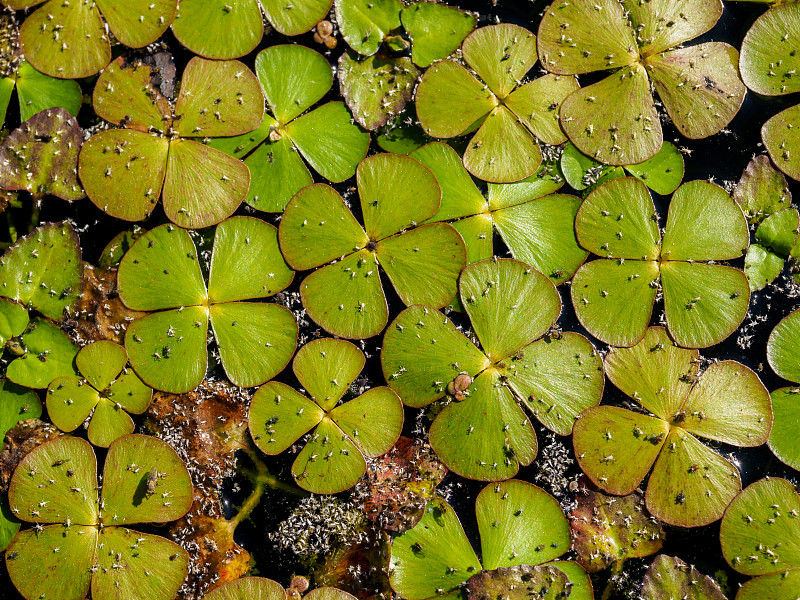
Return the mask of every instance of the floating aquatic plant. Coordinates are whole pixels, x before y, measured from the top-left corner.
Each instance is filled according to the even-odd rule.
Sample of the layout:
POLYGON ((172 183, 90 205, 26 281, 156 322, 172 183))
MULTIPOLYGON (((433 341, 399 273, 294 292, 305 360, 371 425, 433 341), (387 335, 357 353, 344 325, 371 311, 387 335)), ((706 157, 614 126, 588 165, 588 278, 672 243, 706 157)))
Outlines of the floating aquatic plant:
POLYGON ((576 422, 573 435, 574 448, 580 467, 601 490, 618 495, 630 494, 650 472, 645 503, 651 514, 669 524, 687 527, 704 525, 718 520, 727 506, 741 488, 741 479, 736 466, 698 440, 703 438, 741 447, 755 447, 767 441, 772 423, 770 396, 755 372, 736 361, 723 361, 712 364, 701 373, 699 351, 677 347, 661 326, 647 329, 643 339, 632 348, 613 348, 605 358, 606 375, 619 389, 653 416, 614 406, 599 406, 584 411, 576 422))
POLYGON ((21 520, 34 523, 34 527, 19 532, 6 551, 6 565, 12 582, 26 599, 81 600, 90 592, 94 600, 112 600, 121 594, 132 600, 170 600, 174 597, 186 574, 188 555, 180 546, 159 536, 137 532, 127 527, 140 523, 161 523, 174 520, 187 513, 192 501, 192 484, 186 466, 170 446, 154 437, 128 434, 110 445, 105 462, 102 488, 98 488, 96 456, 88 443, 80 438, 62 437, 38 446, 20 462, 11 481, 8 498, 11 510, 21 520))
POLYGON ((313 110, 309 110, 327 94, 333 82, 332 70, 326 59, 314 50, 298 45, 278 45, 265 49, 256 56, 255 70, 266 96, 267 111, 257 130, 239 136, 212 140, 210 145, 243 160, 251 169, 251 186, 244 200, 255 208, 269 212, 282 212, 294 194, 314 181, 306 162, 325 179, 334 182, 344 181, 354 175, 357 164, 366 156, 370 135, 351 122, 353 117, 342 102, 329 102, 313 110))
POLYGON ((792 195, 784 175, 774 167, 768 156, 764 155, 754 156, 748 164, 733 192, 732 196, 742 209, 749 223, 758 224, 772 214, 784 209, 790 208, 792 203, 792 195))
POLYGON ((578 240, 583 247, 604 258, 583 264, 573 279, 571 294, 577 317, 590 333, 604 342, 617 346, 630 346, 641 340, 650 321, 658 290, 662 287, 667 328, 677 344, 688 347, 706 347, 722 341, 738 327, 747 312, 750 295, 747 278, 741 270, 712 262, 736 258, 746 251, 749 241, 747 223, 740 208, 723 189, 713 183, 694 181, 683 184, 672 197, 663 238, 659 230, 654 205, 645 183, 633 178, 618 178, 600 186, 588 195, 577 214, 575 225, 578 240))
POLYGON ((400 596, 409 600, 419 600, 437 597, 458 597, 460 590, 465 590, 469 599, 482 598, 485 590, 496 589, 502 598, 512 590, 509 586, 527 581, 540 594, 532 597, 557 598, 567 590, 572 600, 588 600, 593 597, 590 580, 581 567, 574 562, 555 560, 569 549, 569 525, 557 501, 542 489, 523 481, 512 480, 486 486, 477 497, 475 507, 481 546, 480 560, 473 549, 453 509, 443 500, 431 500, 422 519, 415 527, 392 540, 389 572, 392 587, 400 596), (549 586, 561 593, 554 596, 546 595, 549 586))
POLYGON ((134 424, 128 413, 141 414, 146 410, 150 402, 152 390, 143 383, 132 370, 126 368, 128 359, 124 348, 110 341, 99 341, 83 347, 76 357, 76 365, 81 377, 59 377, 50 383, 47 393, 47 404, 48 414, 55 425, 63 431, 72 432, 89 418, 88 438, 94 445, 107 447, 118 438, 134 432, 134 424))
POLYGON ((454 400, 440 412, 430 430, 430 443, 442 462, 459 475, 480 480, 502 480, 516 475, 520 466, 530 464, 537 454, 537 440, 532 425, 520 405, 524 405, 546 427, 562 435, 570 434, 576 417, 582 410, 600 403, 604 382, 601 358, 586 337, 570 332, 544 336, 555 324, 561 309, 560 297, 551 280, 519 260, 503 259, 482 261, 464 268, 459 282, 461 300, 480 344, 480 350, 442 314, 429 306, 413 306, 403 311, 387 329, 380 357, 384 376, 406 405, 420 408, 448 394, 454 400))
POLYGON ((536 36, 528 30, 512 24, 500 24, 481 28, 468 35, 461 47, 463 59, 476 73, 477 77, 459 63, 449 60, 437 62, 427 69, 420 82, 416 96, 416 106, 419 120, 426 133, 435 138, 451 138, 468 134, 478 128, 468 145, 463 157, 464 166, 476 177, 489 182, 506 183, 518 181, 534 174, 541 164, 542 156, 537 140, 556 146, 567 139, 559 124, 558 109, 562 101, 579 87, 574 78, 549 74, 524 84, 523 79, 537 61, 536 36))
POLYGON ((229 582, 213 590, 204 596, 202 600, 298 600, 302 599, 307 600, 355 600, 354 596, 345 591, 329 587, 316 588, 303 596, 300 594, 308 588, 308 581, 300 577, 295 577, 290 587, 287 591, 278 583, 272 580, 260 577, 244 577, 235 581, 229 582))
POLYGON ((94 109, 100 117, 123 128, 106 130, 95 134, 84 144, 80 157, 79 174, 88 196, 99 208, 113 217, 129 221, 144 220, 162 196, 165 214, 173 222, 183 227, 205 227, 215 224, 231 215, 246 196, 250 179, 247 166, 223 152, 192 139, 238 135, 256 129, 263 114, 263 94, 257 79, 245 65, 237 61, 210 61, 194 57, 184 69, 179 96, 173 106, 153 82, 160 80, 159 69, 149 62, 123 56, 115 60, 99 77, 94 91, 94 109))
MULTIPOLYGON (((774 416, 774 421, 768 444, 773 453, 783 462, 796 469, 800 468, 800 447, 798 443, 796 425, 800 416, 800 407, 797 402, 800 389, 796 385, 775 390, 771 394, 774 416)), ((774 372, 785 379, 800 385, 800 311, 795 311, 786 317, 774 328, 767 342, 767 359, 774 372)))
MULTIPOLYGON (((80 86, 74 81, 53 78, 34 69, 28 62, 23 60, 19 64, 14 71, 7 76, 0 77, 0 126, 4 122, 7 108, 15 88, 19 105, 20 120, 24 122, 46 109, 60 107, 64 109, 72 116, 77 116, 82 100, 80 86)), ((1 24, 4 17, 0 17, 1 24)))
MULTIPOLYGON (((143 47, 157 40, 169 26, 176 12, 177 0, 131 0, 124 2, 101 0, 97 2, 48 0, 45 4, 28 16, 20 27, 20 42, 22 52, 27 60, 38 70, 50 76, 67 79, 85 77, 95 74, 106 66, 111 59, 111 48, 108 31, 122 44, 135 48, 143 47)), ((27 9, 41 4, 43 0, 3 0, 3 4, 14 10, 27 9)))
POLYGON ((651 90, 651 83, 673 122, 682 135, 694 139, 707 137, 720 131, 737 113, 744 99, 745 88, 738 76, 738 51, 727 43, 711 42, 674 49, 711 29, 722 14, 722 0, 655 0, 648 2, 601 0, 597 2, 563 2, 559 0, 546 9, 539 27, 538 48, 543 67, 552 73, 570 75, 612 70, 609 76, 572 94, 562 102, 560 114, 562 127, 573 143, 584 153, 603 163, 614 165, 636 164, 651 158, 661 149, 663 138, 662 128, 651 90))
POLYGON ((125 345, 132 367, 149 387, 173 393, 184 393, 196 387, 205 377, 207 366, 207 335, 210 322, 219 351, 219 359, 228 377, 236 386, 249 387, 264 383, 281 371, 291 358, 296 345, 298 326, 290 311, 284 307, 273 303, 246 301, 268 297, 282 290, 292 281, 293 273, 284 262, 278 246, 277 232, 273 226, 252 217, 232 217, 216 227, 208 274, 208 286, 204 281, 195 245, 187 232, 170 224, 159 226, 140 237, 122 259, 119 267, 118 284, 120 298, 130 309, 153 312, 133 322, 127 329, 125 345))
POLYGON ((0 439, 4 439, 7 432, 21 420, 40 418, 42 411, 42 405, 36 393, 31 390, 17 385, 5 379, 0 379, 0 439))
POLYGON ((770 215, 759 224, 755 232, 755 242, 749 246, 745 260, 745 273, 748 278, 751 291, 762 289, 778 277, 783 269, 785 258, 800 256, 800 248, 797 244, 798 232, 800 228, 800 214, 796 208, 786 208, 778 211, 770 215))
POLYGON ((6 372, 7 378, 17 384, 31 388, 46 388, 56 377, 77 375, 75 359, 79 349, 62 329, 47 319, 33 318, 19 338, 19 345, 14 353, 20 355, 9 363, 6 372))
POLYGON ((679 598, 683 600, 726 600, 726 596, 714 580, 698 571, 694 566, 689 565, 679 558, 661 554, 655 558, 645 575, 640 596, 641 600, 671 600, 679 598))
POLYGON ((381 281, 380 270, 387 276, 400 298, 406 305, 425 304, 438 308, 447 304, 455 295, 457 278, 466 261, 466 252, 463 240, 457 231, 445 223, 422 224, 439 209, 441 194, 440 187, 431 171, 415 159, 400 155, 378 154, 367 158, 359 164, 356 175, 364 228, 359 224, 343 199, 333 188, 321 183, 303 188, 290 202, 281 220, 279 231, 281 249, 289 265, 298 270, 317 269, 303 280, 300 289, 303 305, 312 319, 327 331, 341 337, 361 339, 380 334, 388 320, 388 306, 381 281))
POLYGON ((319 339, 308 343, 299 350, 293 364, 293 370, 299 382, 308 392, 310 399, 287 385, 277 382, 270 382, 261 387, 253 397, 248 418, 250 431, 256 445, 266 454, 275 455, 284 451, 306 434, 312 432, 292 465, 292 475, 301 487, 315 493, 335 493, 351 488, 366 471, 365 456, 376 457, 388 451, 397 440, 402 429, 403 417, 402 404, 394 391, 386 387, 371 388, 352 400, 338 403, 361 372, 365 362, 364 354, 351 343, 343 340, 319 339))

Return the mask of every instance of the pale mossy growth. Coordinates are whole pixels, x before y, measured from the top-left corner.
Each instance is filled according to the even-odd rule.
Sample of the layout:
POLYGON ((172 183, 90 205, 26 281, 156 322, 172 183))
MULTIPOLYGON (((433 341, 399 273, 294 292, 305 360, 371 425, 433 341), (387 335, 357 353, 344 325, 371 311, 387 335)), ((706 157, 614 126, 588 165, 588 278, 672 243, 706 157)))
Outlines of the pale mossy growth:
MULTIPOLYGON (((128 0, 124 2, 101 0, 97 2, 52 0, 47 0, 43 5, 27 17, 20 28, 21 49, 27 60, 38 70, 53 77, 71 79, 91 76, 103 69, 111 59, 111 47, 107 28, 119 42, 129 47, 141 48, 157 40, 170 25, 176 12, 177 0, 128 0)), ((42 0, 4 0, 4 4, 14 10, 27 9, 42 4, 42 0)))
POLYGON ((282 371, 293 355, 296 346, 298 326, 291 312, 281 305, 260 301, 281 291, 291 283, 294 273, 285 263, 278 246, 277 230, 266 222, 250 217, 232 217, 216 226, 206 286, 195 245, 189 233, 170 224, 160 226, 139 237, 122 259, 118 273, 118 292, 127 308, 151 313, 131 323, 124 341, 131 365, 141 379, 152 388, 178 394, 193 390, 205 377, 207 366, 207 337, 210 323, 219 350, 214 355, 221 363, 230 381, 241 388, 261 385, 282 371))
POLYGON ((102 488, 98 487, 97 459, 89 443, 79 438, 61 437, 37 447, 19 463, 10 483, 9 502, 12 514, 34 526, 18 533, 6 551, 5 559, 11 581, 26 599, 81 600, 90 592, 93 600, 113 600, 121 595, 131 600, 172 600, 183 581, 187 570, 188 554, 180 546, 160 536, 136 532, 127 527, 139 523, 165 523, 180 518, 189 510, 192 502, 192 484, 186 466, 170 446, 154 437, 127 434, 112 444, 106 456, 102 488))
POLYGON ((500 24, 481 28, 468 35, 461 47, 462 57, 472 72, 460 63, 450 60, 434 63, 423 75, 416 94, 416 107, 420 123, 427 134, 435 138, 451 138, 469 134, 477 130, 469 143, 462 159, 466 169, 479 179, 495 183, 511 183, 534 175, 543 160, 538 140, 554 146, 567 140, 559 123, 559 105, 579 87, 574 77, 549 74, 527 83, 523 80, 537 61, 536 36, 526 29, 512 24, 500 24))
POLYGON ((438 597, 458 597, 460 590, 466 590, 467 597, 476 600, 492 589, 492 597, 517 597, 508 593, 525 580, 547 600, 563 597, 563 592, 568 589, 571 600, 591 600, 593 596, 591 582, 585 571, 576 562, 556 560, 570 549, 569 524, 557 501, 542 489, 523 481, 510 480, 484 487, 476 499, 475 510, 480 538, 480 560, 472 547, 454 510, 443 499, 429 501, 422 519, 415 527, 392 539, 389 570, 391 586, 400 596, 409 600, 419 600, 438 597), (549 595, 548 589, 557 593, 549 595))
POLYGON ((473 479, 496 481, 515 476, 521 466, 530 464, 536 456, 538 445, 534 430, 522 406, 528 409, 543 425, 561 435, 570 435, 578 413, 600 402, 604 384, 602 360, 592 344, 583 336, 572 332, 548 334, 561 313, 561 300, 552 281, 520 260, 492 259, 466 266, 460 278, 460 297, 480 345, 480 350, 440 312, 431 307, 417 305, 404 310, 386 330, 381 355, 382 374, 407 406, 423 407, 448 395, 454 399, 438 414, 430 430, 430 443, 442 462, 455 473, 473 479))
POLYGON ((560 114, 562 126, 572 142, 584 153, 605 164, 618 165, 637 164, 654 156, 662 147, 663 135, 660 120, 651 89, 651 84, 680 133, 692 139, 705 138, 718 132, 734 118, 744 100, 745 87, 738 75, 738 51, 727 43, 711 42, 685 47, 680 46, 711 29, 722 14, 722 0, 656 0, 645 2, 634 0, 601 0, 590 2, 557 0, 546 9, 539 27, 538 48, 543 66, 553 74, 572 75, 611 70, 609 77, 571 94, 562 104, 560 114))
POLYGON ((621 391, 653 416, 614 406, 599 406, 584 411, 575 424, 573 442, 579 466, 600 489, 616 495, 630 494, 650 473, 645 500, 649 512, 665 523, 685 527, 706 525, 720 519, 726 507, 742 487, 738 467, 697 439, 702 438, 741 447, 758 447, 768 439, 772 424, 770 395, 754 371, 739 363, 731 360, 713 363, 703 372, 699 371, 699 351, 677 347, 662 327, 651 327, 638 344, 630 348, 613 348, 606 356, 605 364, 607 376, 621 391))
POLYGON ((388 451, 398 439, 403 425, 403 407, 396 393, 387 387, 373 387, 350 401, 339 402, 365 366, 365 358, 362 352, 350 342, 325 338, 311 341, 299 350, 293 364, 293 371, 310 398, 279 382, 270 382, 259 388, 252 400, 248 417, 250 433, 257 447, 268 455, 276 455, 286 450, 308 433, 304 446, 293 463, 292 474, 299 486, 311 492, 329 494, 341 492, 353 486, 366 471, 365 457, 376 457, 388 451))
POLYGON ((250 70, 240 61, 211 61, 196 57, 189 61, 183 73, 179 95, 173 104, 160 91, 160 69, 150 62, 121 56, 103 71, 95 87, 93 105, 98 116, 122 128, 105 130, 95 134, 85 143, 80 155, 79 174, 87 194, 96 206, 113 217, 128 221, 138 221, 147 218, 161 197, 167 218, 180 226, 195 228, 211 226, 230 216, 245 198, 250 181, 250 172, 246 165, 225 153, 201 143, 196 139, 233 136, 252 131, 262 121, 264 96, 259 82, 250 70))

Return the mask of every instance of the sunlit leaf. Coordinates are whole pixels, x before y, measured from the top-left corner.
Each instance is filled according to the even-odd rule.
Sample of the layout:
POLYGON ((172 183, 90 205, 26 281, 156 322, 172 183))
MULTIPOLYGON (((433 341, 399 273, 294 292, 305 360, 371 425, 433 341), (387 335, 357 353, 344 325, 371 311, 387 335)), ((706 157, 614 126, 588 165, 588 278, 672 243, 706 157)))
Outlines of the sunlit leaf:
POLYGON ((207 58, 224 59, 236 58, 246 54, 255 48, 262 38, 263 30, 261 11, 258 0, 241 0, 233 2, 226 0, 185 0, 180 3, 180 8, 172 25, 172 31, 180 43, 193 52, 207 58))
POLYGON ((770 335, 767 345, 767 359, 772 368, 779 376, 800 384, 800 345, 798 341, 800 337, 800 312, 795 311, 783 319, 774 329, 770 335))
POLYGON ((790 206, 792 197, 784 175, 774 167, 768 157, 764 155, 758 155, 749 162, 733 192, 733 198, 741 207, 750 223, 760 223, 764 218, 777 211, 790 206))
POLYGON ((12 382, 31 388, 46 388, 53 379, 62 376, 78 375, 74 363, 78 349, 69 337, 56 325, 45 319, 36 318, 31 321, 27 330, 22 336, 22 340, 26 353, 10 363, 7 368, 6 375, 12 382))
POLYGON ((742 48, 740 65, 742 77, 748 88, 760 94, 773 95, 789 94, 800 90, 800 79, 797 78, 796 71, 800 66, 800 57, 795 50, 800 42, 800 11, 798 6, 790 2, 782 5, 773 7, 758 18, 747 33, 742 43, 742 48))
POLYGON ((788 176, 796 180, 800 179, 800 132, 795 126, 800 115, 800 105, 796 105, 783 111, 772 117, 764 124, 761 131, 764 144, 775 165, 788 176))
POLYGON ((682 598, 686 600, 726 600, 726 597, 713 579, 703 574, 693 566, 687 564, 679 558, 665 555, 659 555, 650 566, 644 578, 642 586, 642 599, 647 600, 665 600, 669 598, 682 598))
POLYGON ((398 0, 335 0, 335 8, 337 20, 343 37, 349 46, 361 54, 368 56, 376 53, 387 34, 392 30, 400 27, 400 13, 404 5, 398 0))
MULTIPOLYGON (((21 61, 14 78, 16 85, 20 111, 20 121, 26 121, 45 109, 59 107, 66 109, 73 116, 77 116, 82 103, 81 90, 79 85, 73 80, 56 79, 39 72, 25 61, 21 61)), ((4 84, 0 82, 0 88, 4 84)))
POLYGON ((455 51, 467 35, 475 26, 477 20, 475 16, 467 12, 454 7, 426 2, 419 2, 406 7, 401 14, 401 21, 412 43, 412 58, 415 64, 423 68, 430 66, 434 61, 445 58, 455 51))

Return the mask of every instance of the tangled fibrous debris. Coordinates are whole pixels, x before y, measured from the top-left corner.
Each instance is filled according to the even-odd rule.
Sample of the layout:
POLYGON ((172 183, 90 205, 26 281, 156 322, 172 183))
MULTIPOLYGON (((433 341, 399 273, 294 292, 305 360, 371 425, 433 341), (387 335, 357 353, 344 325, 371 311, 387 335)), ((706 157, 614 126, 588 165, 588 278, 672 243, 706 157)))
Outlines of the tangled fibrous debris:
POLYGON ((555 434, 549 432, 545 434, 545 438, 540 455, 535 462, 536 470, 534 477, 535 482, 540 485, 559 500, 563 504, 572 504, 578 485, 577 481, 580 476, 580 471, 573 467, 574 461, 568 448, 561 442, 557 440, 555 434))

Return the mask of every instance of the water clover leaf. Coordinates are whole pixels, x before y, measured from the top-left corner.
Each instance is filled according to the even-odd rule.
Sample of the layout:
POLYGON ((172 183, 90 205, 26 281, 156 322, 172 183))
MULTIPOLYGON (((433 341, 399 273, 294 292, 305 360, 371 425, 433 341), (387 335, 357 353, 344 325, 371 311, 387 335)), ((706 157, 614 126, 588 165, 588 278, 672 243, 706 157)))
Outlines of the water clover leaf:
POLYGON ((515 182, 533 175, 540 166, 542 158, 537 139, 549 144, 558 145, 566 139, 558 123, 558 108, 563 100, 579 87, 574 78, 547 75, 525 84, 521 81, 537 61, 536 36, 528 30, 512 24, 499 24, 478 29, 469 35, 462 44, 463 58, 480 79, 458 63, 447 60, 435 63, 424 73, 417 90, 416 103, 419 120, 426 133, 436 138, 452 138, 470 133, 479 125, 464 154, 463 162, 468 171, 480 179, 496 183, 515 182))
POLYGON ((740 476, 735 466, 699 441, 699 437, 743 447, 756 447, 767 440, 773 422, 769 394, 755 373, 740 363, 729 361, 716 362, 698 375, 699 351, 679 347, 672 342, 663 327, 648 328, 642 340, 631 348, 613 348, 606 357, 606 372, 612 383, 654 416, 610 406, 600 406, 585 410, 575 424, 573 441, 579 464, 595 485, 607 492, 619 495, 630 494, 652 469, 647 487, 646 504, 649 512, 666 523, 686 527, 705 525, 720 518, 725 508, 741 488, 740 476))
POLYGON ((51 194, 68 201, 78 200, 85 195, 77 179, 78 154, 83 142, 83 132, 76 119, 62 108, 48 108, 23 123, 8 136, 0 146, 0 164, 4 165, 0 179, 0 188, 8 190, 24 190, 30 192, 37 202, 46 195, 51 194))
POLYGON ((533 567, 543 564, 544 568, 532 570, 537 579, 544 575, 554 575, 550 568, 563 572, 572 584, 570 598, 583 600, 592 597, 591 584, 585 572, 575 563, 555 560, 569 549, 569 525, 556 500, 542 489, 523 481, 511 480, 487 486, 477 496, 475 508, 480 536, 482 563, 477 557, 454 510, 443 500, 430 500, 422 519, 415 527, 392 540, 390 560, 390 582, 395 592, 409 600, 419 600, 435 597, 451 597, 465 586, 477 592, 482 583, 499 583, 520 573, 519 565, 533 567))
POLYGON ((74 116, 78 114, 82 101, 80 86, 76 81, 53 78, 38 71, 27 62, 22 60, 14 73, 7 77, 0 78, 0 94, 6 99, 5 103, 0 101, 0 126, 3 122, 5 117, 5 110, 11 97, 12 92, 16 87, 21 121, 27 121, 35 115, 49 108, 61 107, 74 116))
MULTIPOLYGON (((800 388, 793 386, 777 389, 771 393, 774 416, 773 428, 768 443, 769 448, 783 462, 796 469, 800 468, 800 449, 797 442, 796 425, 800 412, 797 399, 800 388)), ((800 384, 800 355, 798 351, 800 336, 800 311, 795 311, 783 319, 772 332, 767 343, 767 359, 773 371, 783 378, 800 384)))
POLYGON ((21 336, 21 340, 24 353, 9 364, 6 373, 8 379, 22 386, 33 388, 46 388, 52 380, 58 377, 76 375, 75 358, 79 350, 66 333, 61 330, 58 326, 45 319, 35 318, 29 324, 26 330, 21 336))
POLYGON ((88 431, 88 437, 92 444, 106 448, 119 437, 133 433, 134 424, 128 413, 141 414, 146 410, 150 402, 152 390, 143 383, 132 370, 126 370, 127 355, 123 347, 109 341, 98 341, 84 347, 76 357, 76 364, 83 379, 74 377, 59 377, 50 383, 47 394, 48 413, 54 424, 63 431, 72 432, 91 416, 88 431))
POLYGON ((295 36, 310 30, 329 12, 333 0, 294 0, 288 3, 282 0, 181 0, 179 10, 172 25, 173 32, 180 43, 193 52, 207 58, 218 59, 229 59, 241 57, 256 48, 263 36, 262 10, 267 20, 278 32, 288 36, 295 36))
POLYGON ((293 364, 293 370, 299 382, 307 391, 311 399, 282 383, 270 382, 259 388, 252 400, 248 418, 249 428, 255 444, 268 455, 279 454, 313 430, 292 466, 292 475, 301 487, 315 493, 334 494, 352 487, 366 471, 365 457, 376 457, 388 451, 397 440, 402 429, 403 417, 402 403, 393 391, 385 387, 372 388, 354 399, 338 404, 345 393, 361 372, 365 362, 364 354, 351 343, 343 340, 322 339, 309 342, 299 350, 293 364))
POLYGON ((613 70, 607 77, 570 95, 561 106, 561 123, 570 139, 582 152, 606 164, 623 165, 639 163, 655 155, 662 146, 663 134, 651 91, 652 84, 676 127, 686 138, 703 138, 716 133, 732 120, 743 102, 745 89, 738 75, 738 53, 728 44, 712 42, 671 50, 711 29, 722 13, 722 2, 718 0, 690 0, 638 3, 631 0, 603 0, 595 3, 554 3, 546 10, 539 27, 538 50, 544 68, 553 73, 567 75, 613 70))
POLYGON ((36 310, 48 318, 59 321, 76 306, 81 287, 83 269, 78 236, 70 223, 44 223, 28 235, 18 239, 16 243, 7 250, 0 260, 0 296, 8 297, 31 309, 36 310))
POLYGON ((487 199, 483 196, 464 167, 458 155, 450 146, 437 142, 432 142, 410 153, 411 157, 417 159, 433 171, 442 189, 442 199, 439 209, 427 222, 451 221, 466 243, 468 264, 493 257, 493 234, 495 227, 514 258, 527 263, 548 276, 557 284, 569 279, 589 254, 578 245, 574 232, 574 219, 580 205, 580 199, 569 195, 549 195, 561 186, 561 180, 548 177, 541 173, 533 177, 526 189, 513 191, 502 188, 516 184, 492 184, 487 199))
POLYGON ((180 546, 159 536, 135 532, 125 527, 129 524, 172 521, 183 516, 191 506, 193 493, 191 479, 184 463, 170 446, 158 439, 140 435, 128 435, 120 438, 109 447, 104 467, 102 494, 98 499, 97 461, 91 446, 80 438, 62 437, 38 446, 21 461, 12 478, 9 490, 9 502, 12 512, 25 521, 36 523, 35 527, 19 532, 7 550, 6 559, 11 580, 25 599, 81 600, 90 592, 96 600, 110 600, 122 594, 133 600, 168 600, 174 597, 187 572, 188 554, 180 546))
POLYGON ((340 182, 352 177, 359 162, 365 157, 369 144, 369 134, 353 123, 351 115, 342 102, 330 102, 312 110, 308 110, 328 93, 333 81, 332 70, 327 60, 313 49, 297 45, 278 45, 265 49, 256 56, 255 70, 266 96, 267 110, 257 130, 235 137, 212 140, 210 145, 244 161, 251 171, 251 185, 245 201, 256 209, 271 212, 282 212, 293 195, 314 181, 306 163, 326 179, 333 182, 340 182))
POLYGON ((771 214, 758 225, 755 234, 756 243, 750 244, 745 259, 745 273, 748 278, 751 291, 760 290, 777 278, 784 266, 784 259, 789 257, 798 237, 798 231, 800 227, 800 215, 796 208, 786 208, 771 214))
POLYGON ((763 154, 755 157, 749 162, 733 192, 733 198, 741 207, 749 223, 757 224, 773 213, 791 206, 792 195, 784 175, 773 166, 769 158, 763 154))
POLYGON ((601 358, 586 338, 575 333, 543 337, 560 316, 561 300, 551 280, 518 260, 504 259, 478 262, 465 268, 460 279, 460 297, 483 350, 479 349, 439 312, 426 306, 412 306, 401 313, 385 333, 381 356, 383 375, 407 406, 422 407, 449 394, 456 399, 444 408, 432 425, 429 442, 447 467, 466 478, 502 481, 516 474, 520 465, 527 465, 536 457, 537 437, 520 403, 548 428, 562 435, 568 435, 579 412, 600 402, 604 382, 601 358))
POLYGON ((800 555, 794 542, 800 530, 797 518, 800 513, 800 498, 791 483, 782 478, 766 478, 751 484, 735 498, 726 511, 720 527, 720 540, 723 556, 737 572, 755 577, 744 583, 736 596, 737 600, 793 600, 800 585, 800 555))
POLYGON ((210 61, 195 57, 185 67, 180 93, 173 108, 152 82, 159 69, 152 63, 119 57, 101 74, 95 87, 94 104, 98 115, 125 128, 102 131, 93 136, 84 144, 79 163, 79 174, 88 196, 99 208, 113 217, 131 221, 143 220, 150 214, 159 198, 163 197, 164 209, 169 219, 182 227, 205 227, 215 224, 231 215, 247 194, 250 178, 247 166, 223 152, 190 138, 220 137, 237 135, 256 129, 263 113, 263 94, 257 79, 248 68, 238 61, 210 61))
POLYGON ((399 0, 335 0, 334 4, 337 20, 343 37, 350 47, 360 54, 367 56, 375 54, 389 32, 400 27, 400 14, 404 4, 399 0))
POLYGON ((188 233, 169 224, 157 227, 139 238, 121 261, 118 276, 119 295, 126 306, 135 310, 154 311, 131 324, 125 336, 125 345, 132 366, 141 379, 151 387, 172 393, 184 393, 196 387, 205 376, 207 364, 206 336, 210 322, 219 350, 219 358, 229 379, 239 387, 251 387, 269 380, 283 369, 294 352, 297 336, 297 323, 287 308, 271 303, 243 301, 268 297, 286 288, 294 276, 281 257, 275 227, 252 217, 234 217, 219 224, 215 232, 207 289, 202 276, 196 247, 188 233))
POLYGON ((401 155, 379 154, 367 158, 359 164, 356 174, 364 227, 360 225, 339 194, 327 185, 317 184, 304 188, 290 202, 281 220, 279 231, 281 249, 289 265, 298 270, 317 269, 301 283, 300 294, 309 316, 324 329, 340 337, 362 339, 379 334, 388 322, 388 310, 379 272, 380 266, 405 305, 421 303, 439 307, 446 305, 455 294, 457 278, 466 261, 466 250, 461 236, 449 224, 437 223, 419 225, 434 214, 439 207, 441 195, 440 187, 431 171, 417 160, 401 155))
POLYGON ((693 566, 689 565, 678 558, 660 554, 651 564, 644 578, 640 597, 644 600, 667 600, 677 598, 684 600, 726 600, 726 597, 713 579, 701 573, 693 566))
POLYGON ((28 325, 29 321, 28 313, 26 309, 20 305, 5 298, 0 298, 0 347, 3 347, 12 339, 22 334, 28 325))
POLYGON ((36 393, 29 389, 17 385, 5 379, 0 379, 0 439, 4 439, 7 432, 19 422, 27 419, 40 418, 42 411, 42 405, 36 393))
POLYGON ((570 292, 578 319, 590 333, 604 342, 618 346, 631 346, 641 339, 649 323, 659 283, 662 287, 667 326, 671 335, 681 346, 706 347, 722 341, 740 325, 747 311, 750 293, 746 276, 739 269, 707 262, 736 258, 746 250, 749 240, 747 223, 740 208, 721 187, 707 182, 695 181, 684 183, 673 195, 662 241, 656 221, 653 202, 645 184, 635 178, 618 178, 600 186, 587 196, 577 214, 575 228, 581 246, 605 258, 584 264, 575 275, 570 292))
MULTIPOLYGON (((105 29, 106 25, 120 43, 130 47, 139 48, 154 42, 169 26, 176 14, 177 0, 135 0, 120 3, 113 0, 101 0, 97 2, 62 2, 58 0, 50 0, 26 18, 20 29, 20 43, 26 59, 38 70, 50 76, 67 79, 86 77, 95 74, 108 64, 111 58, 110 43, 105 29)), ((9 0, 4 3, 15 11, 39 5, 42 0, 9 0)))
POLYGON ((423 1, 412 4, 403 9, 400 16, 402 24, 412 44, 412 61, 421 68, 429 67, 434 61, 445 58, 454 52, 469 33, 474 29, 477 19, 474 15, 450 6, 423 1))
MULTIPOLYGON (((228 582, 214 589, 204 596, 202 600, 284 600, 288 598, 295 598, 300 600, 300 593, 307 588, 308 581, 298 576, 292 580, 292 584, 288 590, 284 590, 280 584, 270 579, 259 577, 243 577, 233 581, 228 582), (295 588, 295 582, 299 579, 302 583, 303 589, 295 588)), ((354 596, 342 590, 330 587, 322 587, 313 590, 302 596, 303 600, 355 600, 354 596)))
POLYGON ((605 165, 580 152, 574 144, 568 142, 563 151, 559 164, 566 180, 570 186, 577 190, 586 190, 590 192, 599 185, 613 178, 624 176, 625 172, 641 180, 652 190, 661 195, 668 195, 675 191, 682 181, 684 173, 684 163, 682 155, 675 145, 665 141, 658 153, 651 158, 639 164, 625 166, 624 170, 609 165, 605 165))

